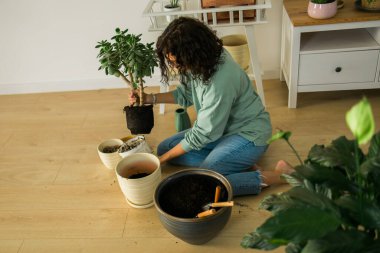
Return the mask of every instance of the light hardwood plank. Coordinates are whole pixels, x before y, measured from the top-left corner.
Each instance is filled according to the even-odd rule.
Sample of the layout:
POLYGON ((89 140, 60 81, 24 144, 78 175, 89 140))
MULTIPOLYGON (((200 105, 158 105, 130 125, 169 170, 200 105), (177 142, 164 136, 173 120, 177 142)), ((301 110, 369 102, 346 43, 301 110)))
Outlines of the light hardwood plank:
POLYGON ((30 239, 53 238, 120 238, 123 233, 125 221, 127 215, 128 209, 105 209, 83 210, 30 210, 26 209, 19 211, 0 211, 0 239, 30 239))
MULTIPOLYGON (((160 252, 171 253, 192 253, 196 252, 203 253, 219 253, 240 252, 245 253, 250 252, 254 253, 263 252, 256 250, 240 248, 240 238, 226 238, 218 237, 203 245, 191 245, 181 241, 170 238, 159 238, 111 239, 60 239, 48 240, 44 239, 40 240, 25 240, 24 244, 19 253, 52 253, 102 253, 106 252, 119 253, 131 253, 135 252, 142 253, 160 252)), ((283 252, 282 248, 270 252, 276 253, 283 252)))
POLYGON ((18 253, 23 243, 23 240, 0 240, 0 253, 18 253))
POLYGON ((91 210, 116 208, 118 209, 129 208, 119 187, 117 181, 113 180, 106 184, 88 185, 48 185, 34 186, 24 185, 19 187, 9 186, 0 186, 0 210, 69 210, 73 209, 78 210, 84 210, 93 209, 91 210))

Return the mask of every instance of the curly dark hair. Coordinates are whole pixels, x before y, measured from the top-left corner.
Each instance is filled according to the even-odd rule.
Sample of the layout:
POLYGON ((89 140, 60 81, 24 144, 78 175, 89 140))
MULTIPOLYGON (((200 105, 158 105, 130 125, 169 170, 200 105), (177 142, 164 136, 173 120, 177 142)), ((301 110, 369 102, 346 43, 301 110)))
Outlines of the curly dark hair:
POLYGON ((170 65, 170 60, 167 58, 169 53, 176 57, 176 67, 180 75, 180 79, 181 83, 186 84, 186 80, 189 76, 189 73, 194 78, 200 78, 206 85, 217 69, 218 64, 222 62, 221 56, 223 49, 223 43, 216 35, 214 31, 197 19, 185 17, 179 17, 170 23, 163 33, 159 37, 156 44, 156 50, 159 60, 162 77, 163 82, 168 83, 170 73, 174 67, 170 65))

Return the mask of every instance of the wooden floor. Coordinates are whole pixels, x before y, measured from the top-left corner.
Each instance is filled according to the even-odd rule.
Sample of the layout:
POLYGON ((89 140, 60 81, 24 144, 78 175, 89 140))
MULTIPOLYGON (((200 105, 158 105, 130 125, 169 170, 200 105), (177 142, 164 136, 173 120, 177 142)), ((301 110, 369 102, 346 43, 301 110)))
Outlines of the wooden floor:
MULTIPOLYGON (((120 190, 113 172, 106 169, 101 162, 97 153, 97 145, 103 140, 111 138, 120 138, 130 134, 125 125, 125 117, 121 109, 127 102, 128 89, 16 95, 0 96, 0 252, 9 253, 50 252, 113 252, 259 252, 252 250, 245 250, 238 246, 244 234, 252 231, 270 215, 266 212, 257 210, 258 203, 267 194, 285 190, 288 186, 272 187, 264 191, 261 195, 236 198, 240 206, 235 206, 230 221, 215 239, 202 246, 189 245, 172 236, 161 225, 156 215, 154 207, 146 209, 135 209, 128 206, 120 190)), ((292 141, 304 159, 313 143, 328 144, 332 139, 342 135, 351 136, 345 124, 345 112, 365 94, 372 104, 378 131, 380 126, 380 90, 303 93, 299 95, 299 109, 287 109, 287 91, 286 84, 276 80, 264 82, 267 105, 274 127, 293 131, 292 141)), ((165 115, 159 115, 156 105, 155 126, 151 134, 146 136, 149 144, 155 148, 160 141, 174 133, 173 106, 167 106, 165 115)), ((297 160, 288 147, 282 142, 276 142, 269 149, 259 164, 265 169, 272 169, 278 159, 285 159, 296 165, 297 160)), ((164 165, 165 176, 178 169, 164 165)), ((148 92, 158 90, 151 87, 148 92)), ((194 120, 194 112, 190 115, 194 120)), ((282 248, 275 252, 283 252, 282 248)))

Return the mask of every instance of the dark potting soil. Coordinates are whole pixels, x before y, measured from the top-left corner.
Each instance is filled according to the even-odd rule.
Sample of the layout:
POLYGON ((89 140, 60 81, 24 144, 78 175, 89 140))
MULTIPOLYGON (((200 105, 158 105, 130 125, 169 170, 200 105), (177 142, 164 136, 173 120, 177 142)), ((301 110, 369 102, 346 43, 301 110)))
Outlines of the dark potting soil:
POLYGON ((134 174, 128 177, 128 179, 136 179, 145 177, 151 174, 147 173, 136 173, 138 174, 134 174))
POLYGON ((195 218, 197 214, 203 211, 202 207, 207 204, 214 202, 215 190, 217 185, 221 186, 220 202, 228 200, 228 194, 226 188, 215 178, 205 175, 188 175, 171 181, 162 189, 158 200, 161 207, 165 212, 176 217, 185 218, 195 218))
POLYGON ((125 113, 126 111, 126 116, 127 126, 130 130, 132 134, 149 134, 154 125, 153 105, 146 105, 142 106, 132 106, 134 107, 126 106, 124 108, 125 113))
POLYGON ((107 146, 103 148, 102 152, 105 153, 113 153, 117 151, 120 147, 120 145, 116 145, 114 146, 107 146))

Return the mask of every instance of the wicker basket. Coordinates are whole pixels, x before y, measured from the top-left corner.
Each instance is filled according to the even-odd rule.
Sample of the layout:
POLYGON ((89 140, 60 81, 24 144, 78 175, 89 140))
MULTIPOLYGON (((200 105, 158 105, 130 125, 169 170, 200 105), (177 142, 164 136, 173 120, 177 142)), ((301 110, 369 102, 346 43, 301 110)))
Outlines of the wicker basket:
MULTIPOLYGON (((202 8, 214 8, 226 6, 235 6, 250 5, 254 5, 256 2, 256 0, 201 0, 201 4, 202 8)), ((255 18, 256 12, 255 10, 247 10, 243 11, 243 18, 246 19, 251 19, 255 18)), ((216 17, 218 21, 224 20, 224 21, 229 19, 229 12, 216 12, 216 17)), ((239 20, 239 13, 238 11, 234 11, 233 15, 235 20, 239 20)), ((208 21, 212 21, 212 15, 207 13, 207 17, 208 21)))

